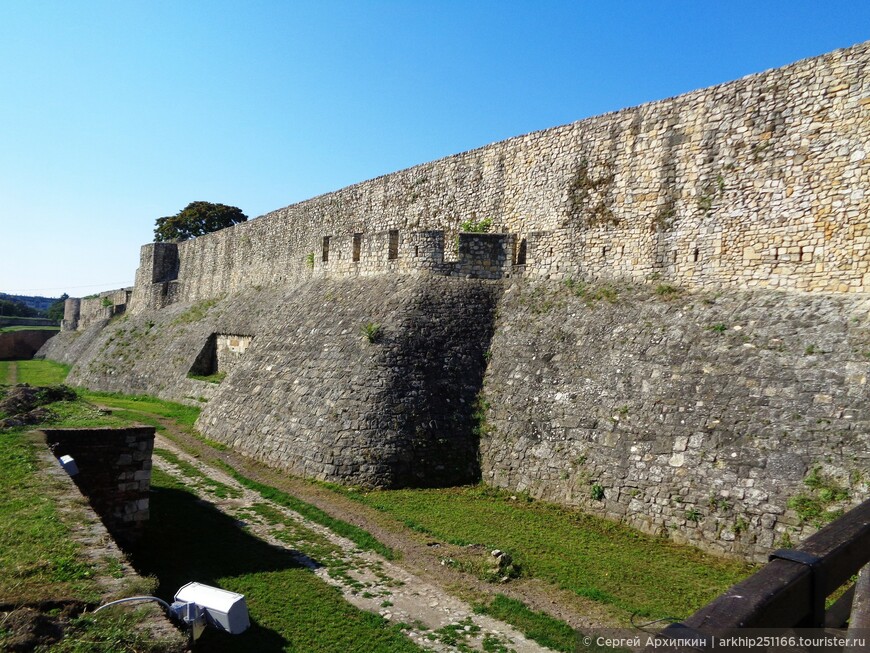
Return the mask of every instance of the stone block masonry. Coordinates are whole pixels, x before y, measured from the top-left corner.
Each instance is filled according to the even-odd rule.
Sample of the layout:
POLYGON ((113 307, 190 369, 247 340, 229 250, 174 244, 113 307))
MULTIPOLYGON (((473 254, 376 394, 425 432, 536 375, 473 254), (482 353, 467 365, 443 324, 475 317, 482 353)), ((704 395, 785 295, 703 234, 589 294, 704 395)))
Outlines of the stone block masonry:
POLYGON ((34 355, 56 332, 49 330, 21 330, 0 333, 0 360, 14 360, 31 359, 34 355))
POLYGON ((178 244, 156 244, 143 247, 131 311, 211 298, 246 287, 300 283, 328 266, 331 274, 395 271, 414 264, 408 248, 418 232, 445 231, 445 243, 452 243, 464 221, 490 219, 495 233, 511 234, 528 248, 527 276, 562 279, 577 275, 642 280, 649 276, 697 288, 754 287, 837 292, 865 292, 870 281, 870 235, 866 225, 870 202, 870 44, 866 43, 710 88, 522 136, 367 181, 287 207, 230 228, 178 244))
POLYGON ((641 529, 723 553, 736 553, 761 560, 772 548, 799 541, 815 530, 814 517, 794 511, 792 501, 801 496, 819 498, 812 477, 841 489, 849 501, 816 503, 825 510, 841 509, 870 496, 870 417, 867 382, 870 371, 870 304, 868 300, 769 292, 671 294, 647 287, 517 282, 508 288, 502 302, 484 387, 488 404, 486 436, 481 443, 482 475, 484 482, 555 502, 578 506, 641 529))
POLYGON ((408 274, 349 278, 320 277, 297 287, 242 290, 216 302, 174 304, 162 310, 124 316, 104 327, 58 334, 43 353, 74 363, 68 382, 101 390, 153 395, 203 406, 198 426, 204 435, 290 473, 348 484, 389 487, 440 485, 480 480, 496 486, 571 505, 714 551, 760 559, 774 546, 801 539, 816 527, 788 505, 791 499, 814 492, 805 481, 816 471, 847 491, 849 498, 827 508, 845 507, 870 495, 870 420, 867 378, 870 374, 870 306, 866 297, 769 291, 682 293, 671 286, 538 281, 517 277, 501 282, 408 274), (204 345, 216 334, 252 334, 249 346, 219 386, 186 376, 204 345), (365 326, 379 327, 380 336, 369 342, 365 326), (488 405, 482 424, 479 409, 488 405))
POLYGON ((64 316, 61 328, 66 331, 83 330, 96 323, 108 320, 115 316, 122 314, 126 308, 133 290, 128 288, 102 292, 97 295, 83 298, 68 298, 64 305, 64 316))
POLYGON ((131 543, 141 536, 149 516, 149 502, 152 456, 155 429, 151 427, 131 427, 127 428, 55 429, 43 429, 49 447, 56 459, 68 454, 75 459, 79 472, 73 479, 115 539, 122 545, 131 543))
POLYGON ((39 355, 73 364, 68 382, 101 390, 142 393, 204 406, 198 426, 206 436, 294 474, 366 486, 428 486, 477 481, 572 505, 714 551, 757 558, 814 530, 812 509, 842 509, 870 494, 868 374, 870 370, 870 236, 866 229, 870 193, 870 44, 863 44, 737 81, 508 140, 347 187, 190 241, 144 245, 127 313, 113 316, 68 305, 77 323, 48 342, 39 355), (192 370, 222 371, 228 372, 219 386, 187 377, 192 370), (491 222, 489 234, 459 233, 464 222, 491 222))

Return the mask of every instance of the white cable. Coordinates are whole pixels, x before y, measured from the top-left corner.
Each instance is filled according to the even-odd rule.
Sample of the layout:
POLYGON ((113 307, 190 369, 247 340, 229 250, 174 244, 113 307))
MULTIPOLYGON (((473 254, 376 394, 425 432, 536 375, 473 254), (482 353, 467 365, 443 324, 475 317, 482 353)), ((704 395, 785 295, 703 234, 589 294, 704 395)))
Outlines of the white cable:
POLYGON ((101 606, 94 610, 94 614, 105 608, 118 604, 137 601, 156 601, 166 608, 168 612, 170 609, 170 605, 160 598, 153 596, 138 596, 134 597, 130 597, 109 602, 101 606))

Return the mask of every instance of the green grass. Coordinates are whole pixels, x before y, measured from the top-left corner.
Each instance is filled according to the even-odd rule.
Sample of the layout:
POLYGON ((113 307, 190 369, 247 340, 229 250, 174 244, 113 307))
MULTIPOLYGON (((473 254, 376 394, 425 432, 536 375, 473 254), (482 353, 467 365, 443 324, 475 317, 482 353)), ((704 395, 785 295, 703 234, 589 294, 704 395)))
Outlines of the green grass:
POLYGON ((616 303, 619 292, 618 288, 609 283, 590 283, 586 281, 569 278, 564 281, 564 285, 577 297, 580 298, 590 305, 598 301, 604 300, 610 303, 616 303))
POLYGON ((65 381, 70 369, 70 365, 44 360, 22 360, 13 362, 17 365, 18 373, 18 383, 27 383, 33 386, 45 386, 61 384, 65 381))
POLYGON ((318 508, 274 487, 256 481, 242 475, 229 465, 221 461, 217 461, 219 466, 232 476, 238 483, 261 494, 267 500, 290 509, 312 521, 328 528, 334 532, 354 542, 360 549, 373 551, 390 560, 396 559, 395 551, 386 546, 365 530, 339 519, 335 518, 318 508))
MULTIPOLYGON (((749 565, 721 560, 658 538, 649 537, 615 523, 585 515, 577 511, 519 497, 512 500, 510 494, 482 486, 464 488, 360 492, 338 489, 341 493, 380 510, 417 531, 459 545, 475 543, 509 551, 525 576, 532 576, 587 597, 629 611, 653 617, 685 617, 752 571, 749 565)), ((223 467, 239 484, 261 493, 264 498, 291 509, 355 542, 361 548, 375 551, 391 559, 395 554, 370 534, 276 488, 248 478, 224 463, 223 467)), ((144 396, 138 397, 83 391, 81 396, 116 409, 116 416, 159 425, 158 417, 174 420, 191 434, 200 409, 144 396)), ((39 366, 57 366, 43 361, 33 361, 39 366)), ((492 603, 492 610, 505 608, 503 604, 492 603)))
POLYGON ((525 575, 542 579, 582 596, 621 608, 628 612, 655 617, 686 617, 752 571, 747 564, 715 558, 688 547, 679 546, 662 539, 647 536, 619 524, 555 505, 519 498, 513 501, 509 493, 482 486, 446 489, 377 491, 365 493, 347 491, 346 495, 391 515, 413 529, 458 545, 479 544, 508 551, 525 575))
POLYGON ((211 308, 218 303, 218 299, 202 300, 195 304, 175 318, 172 323, 172 325, 193 323, 203 319, 211 308))
POLYGON ((195 380, 203 381, 215 384, 220 384, 225 378, 227 374, 226 372, 217 372, 207 375, 201 375, 189 373, 188 378, 195 380))
POLYGON ((0 433, 0 554, 0 596, 6 602, 28 601, 48 597, 74 598, 85 601, 97 601, 99 596, 92 581, 94 570, 79 554, 80 548, 70 537, 70 531, 57 511, 54 498, 46 490, 45 481, 36 475, 37 463, 33 445, 20 429, 0 433))
POLYGON ((260 652, 287 651, 402 653, 420 650, 394 626, 375 614, 362 611, 350 605, 336 588, 330 586, 297 561, 289 551, 272 546, 250 535, 231 518, 200 502, 177 481, 158 470, 154 470, 150 525, 143 542, 134 549, 133 558, 138 568, 157 577, 159 582, 157 594, 169 601, 180 586, 193 580, 245 594, 253 626, 242 635, 230 636, 208 628, 196 648, 206 651, 256 651, 260 652))
POLYGON ((211 478, 202 473, 199 469, 190 463, 182 459, 174 453, 165 449, 159 448, 155 448, 154 453, 175 466, 190 480, 204 487, 206 491, 214 495, 219 498, 238 498, 242 496, 241 491, 211 478))
MULTIPOLYGON (((154 639, 151 634, 140 630, 136 627, 140 619, 137 615, 138 610, 128 608, 124 610, 111 608, 98 614, 84 614, 72 619, 65 630, 63 639, 50 647, 51 653, 105 653, 110 651, 114 653, 165 653, 168 644, 160 639, 154 639)), ((36 648, 37 653, 47 649, 36 648)))
POLYGON ((804 479, 804 483, 808 489, 788 499, 787 506, 798 514, 802 523, 808 522, 819 528, 841 516, 844 510, 841 504, 838 508, 837 504, 851 498, 848 489, 840 485, 836 480, 821 473, 821 466, 815 466, 804 479))
MULTIPOLYGON (((201 408, 163 400, 145 395, 125 395, 118 393, 96 392, 82 389, 78 394, 83 398, 93 403, 97 403, 112 408, 145 413, 155 416, 171 419, 181 426, 192 427, 201 413, 201 408)), ((136 416, 144 421, 144 416, 136 416)))
MULTIPOLYGON (((524 633, 526 637, 552 650, 567 653, 582 653, 588 650, 600 650, 596 647, 582 647, 578 640, 578 633, 566 623, 552 617, 545 613, 532 610, 522 602, 498 593, 491 602, 474 606, 475 613, 485 614, 509 624, 524 633)), ((605 649, 613 652, 617 649, 605 649)))
POLYGON ((49 330, 50 331, 59 331, 61 327, 55 326, 7 326, 5 327, 0 327, 0 333, 19 331, 49 330))
POLYGON ((129 425, 132 421, 114 414, 107 414, 86 401, 60 401, 48 404, 45 407, 54 413, 56 417, 44 423, 45 426, 71 428, 114 427, 123 427, 129 425))
POLYGON ((17 372, 17 361, 0 361, 0 385, 7 384, 11 384, 13 381, 13 372, 17 372))

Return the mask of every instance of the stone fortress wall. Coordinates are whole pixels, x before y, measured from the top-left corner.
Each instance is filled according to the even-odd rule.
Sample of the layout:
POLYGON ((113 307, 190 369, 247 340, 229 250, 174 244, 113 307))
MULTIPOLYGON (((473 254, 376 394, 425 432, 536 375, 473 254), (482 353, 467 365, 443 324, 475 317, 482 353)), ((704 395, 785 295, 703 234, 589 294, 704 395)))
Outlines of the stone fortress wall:
POLYGON ((60 327, 66 331, 83 330, 94 324, 106 321, 117 315, 123 314, 130 300, 132 288, 126 288, 101 292, 96 295, 83 298, 69 298, 65 301, 64 310, 64 316, 60 327))
POLYGON ((722 85, 505 141, 341 189, 192 241, 144 245, 126 315, 109 322, 108 301, 68 306, 64 332, 43 347, 42 355, 74 364, 69 382, 106 390, 145 393, 204 405, 198 427, 207 436, 292 473, 354 484, 394 487, 483 481, 575 506, 718 551, 761 558, 772 546, 807 535, 815 526, 789 507, 790 499, 810 491, 803 480, 810 474, 847 489, 850 502, 870 495, 868 390, 870 331, 865 283, 870 284, 866 230, 870 183, 870 43, 722 85), (459 233, 462 222, 493 221, 493 234, 459 233), (220 386, 188 377, 225 371, 220 386))
POLYGON ((362 274, 413 267, 407 248, 426 232, 443 230, 446 244, 453 241, 463 221, 492 219, 495 232, 515 235, 512 256, 521 249, 527 252, 526 274, 534 277, 615 276, 641 280, 651 276, 704 289, 729 285, 861 293, 870 282, 867 223, 870 177, 870 44, 866 43, 732 82, 511 139, 367 181, 290 206, 234 227, 178 244, 145 245, 131 308, 141 310, 174 301, 194 301, 253 286, 297 282, 318 274, 362 274), (390 259, 390 233, 398 234, 401 256, 390 259), (354 260, 354 234, 358 234, 360 260, 354 260), (324 238, 329 238, 330 259, 323 260, 324 238))

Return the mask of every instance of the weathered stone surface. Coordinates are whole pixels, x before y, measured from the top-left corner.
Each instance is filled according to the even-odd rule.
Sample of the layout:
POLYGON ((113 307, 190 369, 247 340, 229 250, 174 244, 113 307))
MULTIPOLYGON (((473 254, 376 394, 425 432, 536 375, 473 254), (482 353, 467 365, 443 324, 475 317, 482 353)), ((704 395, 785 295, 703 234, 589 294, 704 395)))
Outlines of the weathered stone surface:
POLYGON ((30 359, 56 332, 48 330, 23 330, 0 333, 0 360, 17 360, 30 359))
POLYGON ((870 232, 865 221, 870 209, 870 110, 867 71, 870 66, 870 43, 866 43, 710 88, 521 136, 367 181, 290 206, 224 230, 178 244, 162 243, 143 246, 131 311, 210 298, 246 287, 296 283, 314 276, 361 275, 427 270, 445 274, 496 277, 508 272, 501 257, 524 260, 526 276, 562 279, 574 275, 643 280, 650 276, 698 288, 757 287, 850 293, 866 291, 865 279, 870 279, 870 232), (472 238, 456 252, 454 243, 462 222, 491 219, 495 235, 472 238), (501 255, 487 250, 486 239, 509 235, 501 255), (444 267, 467 254, 463 270, 444 267))
POLYGON ((774 292, 692 293, 663 297, 652 288, 619 287, 613 301, 588 299, 594 286, 581 298, 567 285, 516 282, 505 291, 485 380, 489 430, 481 443, 483 481, 618 518, 648 531, 674 534, 711 548, 760 556, 787 533, 794 542, 813 530, 786 510, 789 498, 808 490, 802 479, 817 465, 849 491, 854 502, 869 495, 866 479, 870 464, 870 414, 867 409, 870 338, 870 300, 774 292), (592 486, 600 486, 604 496, 597 500, 592 486))
POLYGON ((206 404, 198 425, 206 435, 281 468, 318 478, 389 487, 483 481, 573 505, 708 549, 759 557, 786 537, 795 541, 812 529, 788 505, 812 470, 821 469, 857 500, 868 495, 868 320, 870 173, 869 42, 734 82, 497 143, 341 189, 192 241, 145 245, 129 303, 125 290, 70 304, 66 330, 43 347, 40 355, 74 364, 70 383, 206 404), (219 386, 187 378, 200 362, 223 337, 252 339, 224 365, 228 376, 219 386), (462 222, 491 219, 495 234, 459 234, 462 222), (476 424, 475 405, 486 408, 487 423, 476 424), (611 286, 584 285, 591 279, 610 280, 611 286))
MULTIPOLYGON (((209 398, 198 425, 208 437, 225 442, 272 465, 319 478, 377 486, 438 485, 476 481, 479 476, 476 442, 472 434, 474 404, 481 385, 501 285, 496 282, 398 276, 365 279, 320 279, 298 288, 243 291, 207 307, 176 304, 161 311, 129 315, 108 325, 78 359, 67 382, 112 391, 154 394, 161 397, 195 402, 209 398), (216 333, 248 333, 253 338, 220 386, 186 378, 204 344, 216 333), (367 324, 380 328, 374 343, 362 333, 367 324)), ((57 348, 73 336, 63 332, 57 348)), ((43 353, 53 358, 53 348, 43 353)))

